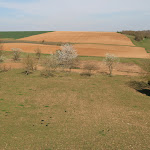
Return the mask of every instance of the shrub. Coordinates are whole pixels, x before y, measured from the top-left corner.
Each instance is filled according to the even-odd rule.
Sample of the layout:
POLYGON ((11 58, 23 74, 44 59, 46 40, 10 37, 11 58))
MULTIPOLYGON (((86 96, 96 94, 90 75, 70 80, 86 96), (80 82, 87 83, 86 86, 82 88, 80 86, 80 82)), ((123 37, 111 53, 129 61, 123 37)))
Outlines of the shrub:
POLYGON ((4 65, 0 65, 0 72, 6 72, 12 69, 10 68, 12 67, 8 67, 4 65))
POLYGON ((113 69, 117 62, 119 62, 118 56, 117 58, 115 55, 111 54, 106 54, 106 56, 104 60, 104 62, 108 68, 109 72, 109 75, 112 76, 112 73, 113 69))
POLYGON ((35 49, 35 52, 37 59, 40 59, 41 55, 41 51, 40 48, 36 48, 38 49, 35 49))
POLYGON ((55 54, 56 58, 58 62, 62 67, 71 69, 77 61, 76 62, 77 56, 78 56, 76 51, 72 45, 68 44, 64 44, 61 48, 61 50, 57 50, 55 54))
POLYGON ((38 63, 36 59, 32 57, 29 56, 31 55, 27 55, 27 56, 23 61, 24 68, 25 70, 25 74, 27 75, 31 73, 37 69, 37 67, 38 63))
POLYGON ((4 61, 5 59, 6 58, 2 55, 0 55, 0 63, 4 61))
POLYGON ((13 51, 13 58, 11 58, 15 61, 16 61, 20 60, 21 52, 22 50, 18 48, 14 48, 10 49, 13 51))
POLYGON ((89 72, 85 71, 79 74, 82 76, 89 76, 93 75, 89 72))
POLYGON ((55 55, 54 55, 47 57, 44 61, 43 66, 44 64, 44 69, 41 73, 41 75, 46 76, 44 77, 54 76, 53 73, 59 66, 58 62, 55 55))
POLYGON ((83 65, 84 72, 80 74, 82 75, 86 75, 91 76, 92 75, 92 71, 99 69, 98 68, 98 66, 94 63, 87 62, 87 63, 83 65))

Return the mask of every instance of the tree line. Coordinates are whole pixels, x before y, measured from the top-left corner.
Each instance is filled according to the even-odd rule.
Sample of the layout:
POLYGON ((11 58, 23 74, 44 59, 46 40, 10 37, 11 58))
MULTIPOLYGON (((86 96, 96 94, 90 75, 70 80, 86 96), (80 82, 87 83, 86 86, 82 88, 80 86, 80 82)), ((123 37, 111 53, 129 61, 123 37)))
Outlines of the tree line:
POLYGON ((146 38, 150 38, 150 30, 136 31, 129 30, 125 30, 121 32, 120 33, 128 35, 130 35, 134 36, 136 41, 141 41, 145 39, 146 38))

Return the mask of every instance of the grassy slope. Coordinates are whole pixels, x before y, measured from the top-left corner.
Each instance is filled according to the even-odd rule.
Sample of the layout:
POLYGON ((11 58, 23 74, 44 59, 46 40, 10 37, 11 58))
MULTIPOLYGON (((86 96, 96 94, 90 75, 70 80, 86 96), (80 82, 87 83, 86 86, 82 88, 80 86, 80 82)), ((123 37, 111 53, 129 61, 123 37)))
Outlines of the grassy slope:
POLYGON ((59 149, 63 150, 70 149, 80 149, 84 150, 99 149, 105 149, 109 150, 116 149, 123 150, 136 149, 149 150, 150 132, 150 100, 148 96, 143 95, 128 87, 127 82, 131 80, 140 80, 131 77, 117 76, 111 78, 106 76, 99 75, 89 78, 82 77, 77 74, 71 74, 61 73, 58 77, 48 78, 44 78, 40 77, 39 73, 32 74, 28 76, 21 74, 22 70, 14 70, 4 73, 0 73, 0 116, 1 120, 0 129, 0 141, 1 149, 9 149, 13 150, 18 149, 59 149))
POLYGON ((138 47, 144 47, 148 53, 149 51, 150 53, 150 39, 144 39, 144 40, 139 42, 134 40, 134 36, 126 35, 126 36, 130 38, 134 45, 138 47))
POLYGON ((39 34, 50 32, 54 32, 52 31, 19 31, 13 32, 9 31, 11 32, 0 32, 0 38, 5 38, 10 39, 8 38, 13 39, 17 39, 26 37, 39 34))

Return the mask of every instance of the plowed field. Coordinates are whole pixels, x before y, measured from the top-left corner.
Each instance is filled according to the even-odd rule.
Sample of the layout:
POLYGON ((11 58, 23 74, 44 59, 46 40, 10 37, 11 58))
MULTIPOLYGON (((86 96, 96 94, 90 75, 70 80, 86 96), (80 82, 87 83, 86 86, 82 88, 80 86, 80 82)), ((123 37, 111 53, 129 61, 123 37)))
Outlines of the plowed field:
MULTIPOLYGON (((77 51, 78 54, 82 56, 105 56, 107 52, 108 53, 109 53, 117 55, 119 57, 139 58, 144 58, 149 56, 146 52, 144 48, 139 47, 121 46, 104 45, 96 44, 75 44, 74 46, 77 51)), ((20 43, 8 43, 4 44, 4 50, 11 51, 11 48, 18 48, 22 49, 23 52, 34 53, 35 51, 35 49, 40 48, 42 52, 43 53, 47 54, 51 54, 53 53, 57 50, 61 48, 61 47, 53 45, 46 45, 38 44, 20 43)))
POLYGON ((31 36, 29 37, 19 39, 19 40, 36 41, 44 41, 42 40, 49 42, 63 42, 80 43, 100 43, 107 44, 124 45, 128 45, 133 46, 133 44, 129 38, 128 38, 124 35, 118 33, 112 32, 80 32, 62 31, 58 31, 54 32, 51 32, 38 35, 31 36))

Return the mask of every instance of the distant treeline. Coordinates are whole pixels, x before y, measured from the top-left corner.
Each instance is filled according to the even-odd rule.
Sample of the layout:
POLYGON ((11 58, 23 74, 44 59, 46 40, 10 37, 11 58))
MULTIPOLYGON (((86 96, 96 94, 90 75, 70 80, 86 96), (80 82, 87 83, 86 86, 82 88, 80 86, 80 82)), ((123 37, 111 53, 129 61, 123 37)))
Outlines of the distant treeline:
POLYGON ((138 31, 134 31, 131 30, 127 31, 122 31, 121 33, 123 34, 135 36, 135 40, 138 41, 140 41, 144 39, 145 38, 150 38, 150 30, 138 31))

